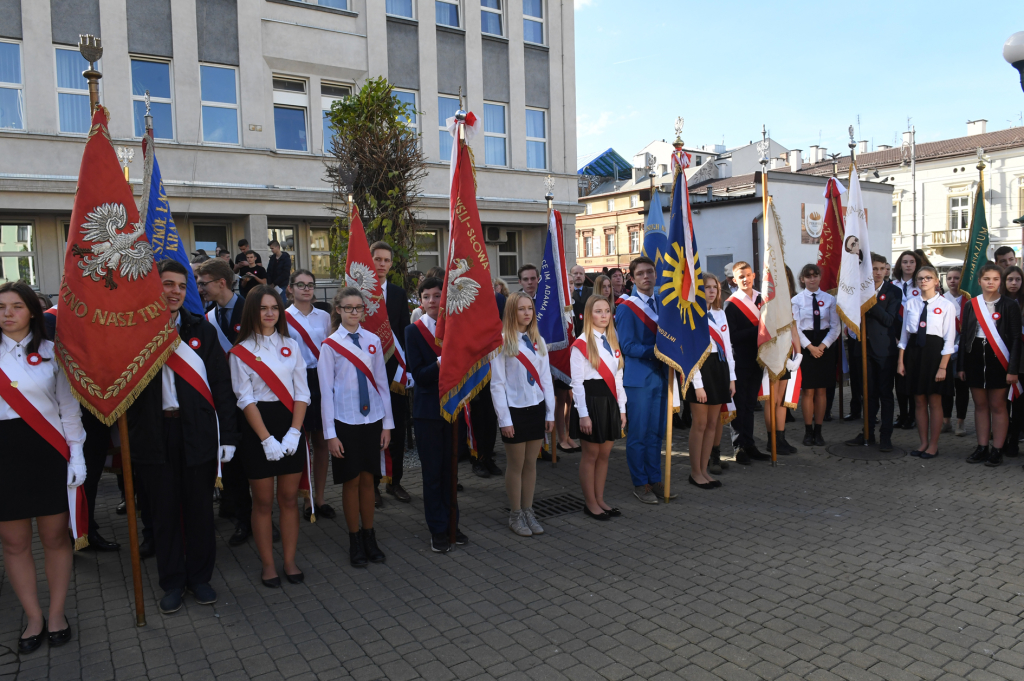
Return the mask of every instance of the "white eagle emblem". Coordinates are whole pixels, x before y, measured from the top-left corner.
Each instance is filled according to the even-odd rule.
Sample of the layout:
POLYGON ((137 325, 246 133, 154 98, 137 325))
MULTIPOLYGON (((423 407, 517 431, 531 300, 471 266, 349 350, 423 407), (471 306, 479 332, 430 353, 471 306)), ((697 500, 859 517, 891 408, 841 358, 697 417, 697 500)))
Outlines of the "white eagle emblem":
POLYGON ((448 315, 458 314, 469 308, 478 294, 481 285, 472 278, 461 276, 471 269, 467 259, 460 259, 449 273, 448 277, 447 304, 446 311, 448 315))
POLYGON ((358 262, 354 262, 349 266, 349 271, 345 276, 346 284, 359 289, 367 308, 366 313, 369 318, 375 315, 380 306, 379 299, 375 300, 372 294, 377 285, 377 278, 374 271, 364 264, 358 262))
POLYGON ((93 245, 84 249, 77 244, 72 245, 71 255, 82 258, 78 265, 83 271, 83 277, 88 276, 94 281, 104 280, 104 286, 112 290, 118 287, 113 278, 115 270, 130 281, 144 277, 152 270, 154 263, 151 246, 145 238, 145 227, 140 225, 134 232, 121 233, 127 222, 125 208, 122 204, 104 203, 86 215, 87 222, 81 225, 82 237, 93 245))

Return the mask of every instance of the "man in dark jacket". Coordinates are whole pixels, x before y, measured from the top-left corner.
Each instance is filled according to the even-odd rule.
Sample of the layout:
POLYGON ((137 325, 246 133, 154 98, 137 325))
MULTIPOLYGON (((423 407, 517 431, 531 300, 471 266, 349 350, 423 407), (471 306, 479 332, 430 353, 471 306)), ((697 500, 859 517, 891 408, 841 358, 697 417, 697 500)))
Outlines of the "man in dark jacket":
POLYGON ((291 273, 291 258, 288 252, 282 251, 280 243, 276 239, 269 242, 272 253, 266 268, 268 284, 278 289, 282 296, 285 296, 285 291, 288 287, 291 273))
POLYGON ((182 345, 130 406, 127 415, 130 442, 134 442, 132 458, 152 509, 160 587, 166 592, 159 605, 162 614, 179 610, 186 587, 199 604, 213 604, 217 594, 210 585, 215 559, 214 513, 212 500, 218 461, 231 461, 237 443, 236 406, 228 365, 212 324, 182 308, 190 274, 181 263, 168 259, 158 263, 164 294, 173 322, 177 324, 182 345))
POLYGON ((570 271, 572 282, 572 287, 570 294, 573 302, 574 324, 575 333, 576 337, 580 337, 582 331, 583 321, 583 316, 585 309, 586 302, 593 293, 593 289, 586 285, 586 277, 584 268, 579 265, 574 265, 570 271))

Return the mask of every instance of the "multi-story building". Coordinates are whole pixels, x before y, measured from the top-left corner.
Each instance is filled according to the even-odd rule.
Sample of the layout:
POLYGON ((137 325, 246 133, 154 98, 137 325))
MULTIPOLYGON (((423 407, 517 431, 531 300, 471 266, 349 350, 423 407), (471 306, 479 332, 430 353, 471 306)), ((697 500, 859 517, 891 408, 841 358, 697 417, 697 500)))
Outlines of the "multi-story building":
POLYGON ((418 268, 443 263, 448 217, 450 137, 443 124, 459 107, 459 92, 483 121, 483 134, 473 141, 480 213, 496 275, 513 278, 520 263, 541 260, 546 225, 545 176, 555 176, 555 206, 563 212, 567 240, 573 237, 576 206, 573 4, 539 0, 4 0, 0 0, 0 256, 4 281, 21 277, 48 294, 58 291, 66 237, 89 120, 84 61, 76 48, 80 34, 94 34, 103 41, 101 101, 110 112, 110 131, 115 145, 135 148, 130 183, 140 195, 144 94, 150 91, 158 156, 175 221, 187 249, 234 247, 241 237, 266 256, 268 239, 278 238, 296 266, 329 276, 328 233, 335 201, 324 175, 331 135, 324 112, 370 77, 386 76, 402 99, 419 110, 414 120, 429 167, 418 202, 424 229, 418 236, 418 268))

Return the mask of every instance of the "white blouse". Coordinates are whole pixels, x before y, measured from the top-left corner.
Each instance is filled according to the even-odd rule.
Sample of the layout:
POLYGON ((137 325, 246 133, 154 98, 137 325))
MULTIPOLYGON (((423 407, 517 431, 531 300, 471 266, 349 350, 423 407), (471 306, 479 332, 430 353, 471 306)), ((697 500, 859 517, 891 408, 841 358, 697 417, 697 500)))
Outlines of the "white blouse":
POLYGON ((321 413, 325 440, 337 437, 335 420, 346 424, 359 425, 371 424, 383 419, 382 429, 389 430, 394 428, 390 396, 390 389, 380 340, 376 335, 362 328, 358 332, 360 340, 358 350, 346 329, 342 326, 328 337, 354 354, 367 356, 376 387, 368 384, 369 412, 365 415, 360 413, 358 375, 362 375, 352 362, 343 357, 328 345, 322 345, 320 360, 317 370, 321 394, 321 413))
POLYGON ((944 343, 941 355, 950 355, 954 353, 956 331, 955 327, 956 309, 952 303, 943 297, 937 295, 926 301, 921 296, 913 297, 905 303, 905 308, 900 340, 898 345, 899 349, 906 349, 911 338, 916 336, 924 307, 927 302, 926 334, 941 337, 944 343))
MULTIPOLYGON (((276 374, 296 402, 310 403, 310 395, 307 380, 305 363, 299 351, 299 344, 295 339, 283 337, 275 331, 271 336, 256 335, 248 338, 239 344, 254 355, 276 374)), ((229 361, 231 372, 232 388, 238 399, 237 403, 238 409, 243 409, 250 404, 261 402, 272 402, 280 400, 258 374, 234 354, 229 354, 229 361)))
POLYGON ((915 286, 912 281, 893 280, 891 283, 902 291, 903 295, 902 303, 905 310, 908 301, 915 298, 920 299, 921 295, 920 289, 915 286))
POLYGON ((838 338, 841 332, 841 324, 836 305, 835 297, 824 291, 819 290, 814 292, 805 289, 792 297, 792 313, 797 326, 801 347, 805 348, 812 344, 804 332, 813 329, 814 315, 812 295, 816 296, 820 321, 820 330, 828 329, 828 333, 822 342, 826 347, 830 347, 838 338))
MULTIPOLYGON (((724 310, 717 310, 711 309, 709 312, 709 325, 714 325, 714 327, 722 338, 725 352, 725 358, 728 364, 730 381, 736 381, 735 366, 728 323, 724 310)), ((704 388, 700 370, 694 373, 692 383, 695 389, 700 389, 704 388)), ((716 344, 712 342, 711 352, 718 354, 718 349, 716 344)))
MULTIPOLYGON (((309 315, 304 314, 293 304, 286 310, 307 333, 314 344, 319 349, 322 343, 331 334, 331 315, 323 310, 313 307, 309 315)), ((311 369, 317 368, 317 359, 296 330, 289 335, 298 342, 306 368, 311 369)))
POLYGON ((510 357, 501 351, 491 362, 491 372, 490 387, 493 405, 498 418, 499 427, 509 427, 513 425, 509 408, 525 408, 534 406, 543 402, 545 406, 545 421, 554 421, 555 399, 550 370, 549 356, 547 352, 540 354, 544 341, 540 341, 536 350, 531 342, 529 348, 523 339, 519 337, 519 352, 524 354, 525 359, 532 362, 540 376, 541 384, 529 385, 531 376, 527 369, 517 357, 510 357))
MULTIPOLYGON (((580 418, 588 417, 589 413, 587 408, 584 382, 588 380, 604 380, 599 371, 593 367, 589 361, 578 348, 573 347, 570 356, 571 387, 573 392, 575 405, 580 418)), ((625 414, 626 396, 623 385, 623 370, 618 367, 619 358, 608 352, 604 347, 602 340, 606 335, 595 330, 594 334, 597 348, 601 359, 614 375, 615 379, 617 398, 620 412, 625 414)))

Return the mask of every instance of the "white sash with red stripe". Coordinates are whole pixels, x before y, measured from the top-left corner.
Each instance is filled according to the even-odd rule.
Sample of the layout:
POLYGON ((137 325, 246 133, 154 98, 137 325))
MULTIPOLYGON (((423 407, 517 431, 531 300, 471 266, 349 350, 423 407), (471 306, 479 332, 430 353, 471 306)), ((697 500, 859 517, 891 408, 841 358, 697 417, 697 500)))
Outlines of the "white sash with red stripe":
MULTIPOLYGON (((802 368, 798 367, 795 373, 791 372, 791 375, 787 382, 786 390, 783 399, 783 406, 787 408, 795 408, 798 403, 802 382, 802 368)), ((770 379, 766 368, 763 373, 761 387, 758 394, 758 400, 763 401, 768 401, 770 394, 770 379)))
POLYGON ((347 360, 360 372, 365 376, 368 382, 371 384, 380 396, 380 393, 376 380, 370 368, 371 361, 369 356, 360 348, 344 346, 333 338, 327 338, 323 343, 347 360))
POLYGON ((174 353, 168 357, 166 364, 173 372, 179 376, 204 397, 213 409, 216 421, 218 441, 217 472, 215 486, 222 489, 222 473, 219 453, 220 443, 220 435, 219 420, 208 379, 208 374, 204 363, 202 359, 184 339, 176 348, 174 353))
MULTIPOLYGON (((1005 343, 998 333, 996 326, 997 317, 989 311, 988 307, 980 297, 973 298, 970 302, 980 327, 984 333, 989 344, 1003 368, 1010 374, 1008 362, 1009 352, 1005 343)), ((1024 387, 1019 380, 1011 386, 1008 397, 1011 401, 1024 392, 1024 387)))
POLYGON ((316 359, 319 360, 320 354, 320 348, 316 345, 306 329, 302 326, 290 312, 285 311, 285 316, 289 326, 294 330, 316 359))
POLYGON ((405 394, 407 389, 412 388, 415 384, 414 380, 407 367, 404 350, 399 342, 397 338, 393 338, 394 346, 394 351, 393 356, 396 360, 398 365, 394 375, 391 380, 391 390, 399 394, 405 394))
MULTIPOLYGON (((608 366, 603 357, 600 358, 597 369, 599 373, 609 388, 613 397, 618 400, 617 388, 614 374, 608 366)), ((580 351, 584 358, 589 361, 589 357, 586 340, 582 338, 574 340, 573 347, 580 351)))
POLYGON ((658 326, 658 315, 638 296, 632 296, 619 303, 630 309, 652 333, 657 334, 658 326))
POLYGON ((516 357, 526 370, 532 377, 543 394, 544 391, 539 372, 531 359, 525 356, 527 353, 520 348, 520 350, 516 357))
POLYGON ((751 323, 758 326, 760 319, 760 310, 753 301, 744 294, 737 292, 728 298, 727 302, 731 302, 737 305, 751 323))

